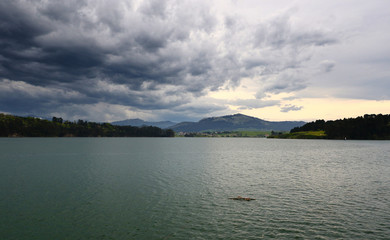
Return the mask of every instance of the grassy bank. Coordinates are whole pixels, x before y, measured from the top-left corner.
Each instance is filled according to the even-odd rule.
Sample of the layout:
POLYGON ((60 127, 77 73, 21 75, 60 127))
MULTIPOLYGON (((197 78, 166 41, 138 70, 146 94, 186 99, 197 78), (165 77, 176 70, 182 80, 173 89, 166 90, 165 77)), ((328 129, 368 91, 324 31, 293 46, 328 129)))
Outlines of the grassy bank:
POLYGON ((272 135, 267 138, 274 138, 293 139, 326 139, 327 137, 327 136, 324 131, 320 130, 322 131, 306 131, 290 133, 287 133, 272 135))

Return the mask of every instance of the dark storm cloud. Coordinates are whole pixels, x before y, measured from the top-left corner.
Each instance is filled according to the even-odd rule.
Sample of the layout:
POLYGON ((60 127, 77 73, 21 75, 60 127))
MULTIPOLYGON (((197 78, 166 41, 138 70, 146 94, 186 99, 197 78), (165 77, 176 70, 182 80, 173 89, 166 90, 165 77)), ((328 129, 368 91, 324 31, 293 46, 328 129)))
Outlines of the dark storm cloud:
POLYGON ((32 13, 27 10, 28 6, 23 6, 20 2, 16 1, 0 1, 0 19, 1 23, 0 27, 1 31, 1 43, 4 47, 8 47, 12 50, 19 49, 16 47, 23 47, 30 46, 33 42, 33 38, 40 35, 48 33, 50 30, 50 28, 46 22, 36 18, 32 13))
MULTIPOLYGON (((71 37, 61 39, 62 43, 57 44, 49 39, 55 36, 59 28, 64 27, 63 25, 57 23, 57 18, 65 18, 51 12, 50 16, 40 15, 39 2, 35 1, 28 2, 18 1, 12 1, 10 2, 2 2, 0 8, 1 23, 0 28, 1 37, 0 44, 0 54, 6 59, 0 62, 4 70, 1 73, 1 77, 10 79, 21 80, 38 85, 45 85, 49 82, 58 82, 78 80, 79 76, 91 74, 91 69, 99 66, 102 62, 102 52, 96 51, 94 41, 88 38, 82 39, 78 42, 67 42, 71 37)), ((54 13, 59 12, 65 16, 70 10, 59 8, 54 13)), ((78 4, 73 5, 69 2, 69 6, 73 11, 78 8, 78 4)))
MULTIPOLYGON (((296 91, 306 87, 304 80, 295 81, 301 77, 295 72, 290 74, 289 69, 298 68, 307 56, 297 52, 300 47, 320 46, 335 43, 335 39, 320 31, 295 30, 290 25, 290 14, 285 14, 253 27, 240 25, 240 21, 231 17, 223 18, 222 23, 209 6, 202 2, 168 0, 164 1, 146 0, 138 3, 130 1, 59 1, 18 0, 0 2, 0 78, 1 82, 0 111, 15 112, 53 112, 62 104, 94 104, 103 103, 121 105, 142 110, 178 109, 182 106, 188 111, 197 112, 196 107, 201 112, 226 109, 223 105, 202 108, 198 105, 185 105, 211 91, 215 91, 226 85, 237 86, 243 77, 278 76, 261 81, 265 92, 275 93, 296 91), (222 25, 226 26, 223 35, 218 28, 222 25)), ((256 103, 249 102, 247 108, 260 107, 272 103, 256 103)), ((328 64, 327 70, 333 68, 328 64)))
POLYGON ((12 81, 4 79, 0 81, 0 109, 6 112, 12 112, 18 114, 33 114, 35 109, 41 112, 44 112, 48 109, 53 109, 63 104, 90 104, 96 101, 91 98, 81 94, 77 91, 47 87, 36 86, 20 81, 12 81))
MULTIPOLYGON (((208 65, 209 58, 202 56, 202 51, 189 58, 192 63, 188 70, 185 53, 179 55, 174 52, 176 49, 168 47, 167 44, 179 44, 188 37, 191 31, 199 31, 210 28, 211 17, 204 13, 199 16, 201 20, 193 26, 186 26, 177 30, 170 20, 165 20, 165 1, 145 1, 137 11, 128 6, 128 12, 120 10, 123 6, 120 1, 115 2, 107 9, 100 9, 106 6, 98 6, 94 8, 85 1, 66 2, 60 1, 52 1, 45 5, 37 1, 18 1, 13 3, 1 2, 1 47, 0 54, 2 58, 1 64, 2 68, 1 77, 14 80, 21 80, 31 84, 43 86, 55 82, 61 83, 68 82, 79 83, 84 79, 92 79, 101 78, 127 85, 135 89, 139 88, 144 81, 151 81, 157 84, 171 84, 184 85, 183 81, 188 73, 194 76, 200 76, 209 69, 208 65), (125 28, 119 27, 125 24, 127 20, 131 20, 125 28), (92 16, 87 15, 88 10, 92 10, 92 16), (165 47, 165 51, 158 52, 165 47)), ((195 92, 202 91, 206 86, 197 83, 198 90, 194 84, 188 89, 195 92)), ((177 24, 181 24, 181 19, 176 19, 177 24)), ((183 19, 190 25, 189 20, 183 19)), ((185 17, 173 15, 177 18, 185 17)))

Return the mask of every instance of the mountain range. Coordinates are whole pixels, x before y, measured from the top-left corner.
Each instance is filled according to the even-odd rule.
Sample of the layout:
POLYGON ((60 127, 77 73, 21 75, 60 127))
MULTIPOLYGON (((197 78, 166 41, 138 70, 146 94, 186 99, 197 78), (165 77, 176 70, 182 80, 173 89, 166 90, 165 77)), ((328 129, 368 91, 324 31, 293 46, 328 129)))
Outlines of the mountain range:
POLYGON ((146 121, 136 118, 138 119, 129 119, 121 121, 116 121, 111 123, 112 125, 125 126, 134 126, 138 127, 145 126, 153 126, 165 129, 170 128, 178 123, 176 122, 167 121, 151 122, 146 121))
POLYGON ((302 121, 283 121, 279 122, 267 121, 257 118, 241 114, 235 114, 226 116, 205 118, 197 122, 186 122, 176 123, 168 121, 158 122, 150 122, 144 121, 140 119, 130 119, 122 121, 112 122, 113 125, 121 125, 144 126, 142 125, 151 126, 156 126, 162 128, 169 128, 177 132, 204 132, 208 131, 212 132, 248 130, 255 131, 288 131, 295 127, 300 127, 306 123, 302 121))

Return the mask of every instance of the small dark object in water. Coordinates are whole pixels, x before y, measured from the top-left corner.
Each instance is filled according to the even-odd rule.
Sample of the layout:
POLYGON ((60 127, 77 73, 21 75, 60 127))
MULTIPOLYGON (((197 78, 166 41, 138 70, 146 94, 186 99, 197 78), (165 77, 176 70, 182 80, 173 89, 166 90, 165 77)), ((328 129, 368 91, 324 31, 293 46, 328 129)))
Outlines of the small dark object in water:
POLYGON ((253 198, 245 197, 238 196, 234 198, 230 198, 228 199, 237 200, 243 200, 248 201, 255 200, 257 200, 253 198))

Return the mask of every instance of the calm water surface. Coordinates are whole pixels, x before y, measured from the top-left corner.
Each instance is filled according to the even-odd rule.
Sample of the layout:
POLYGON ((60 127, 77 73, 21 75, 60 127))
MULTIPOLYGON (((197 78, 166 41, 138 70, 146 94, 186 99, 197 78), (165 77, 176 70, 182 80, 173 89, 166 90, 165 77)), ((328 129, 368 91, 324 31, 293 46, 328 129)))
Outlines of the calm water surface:
POLYGON ((293 140, 230 138, 27 138, 10 139, 2 138, 0 144, 0 239, 228 239, 390 239, 390 141, 357 141, 293 140), (251 202, 228 200, 238 195, 257 198, 251 202))

